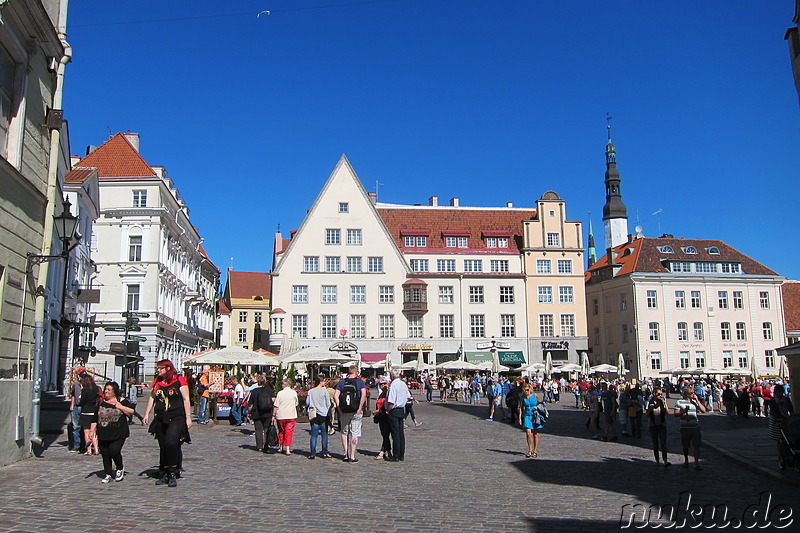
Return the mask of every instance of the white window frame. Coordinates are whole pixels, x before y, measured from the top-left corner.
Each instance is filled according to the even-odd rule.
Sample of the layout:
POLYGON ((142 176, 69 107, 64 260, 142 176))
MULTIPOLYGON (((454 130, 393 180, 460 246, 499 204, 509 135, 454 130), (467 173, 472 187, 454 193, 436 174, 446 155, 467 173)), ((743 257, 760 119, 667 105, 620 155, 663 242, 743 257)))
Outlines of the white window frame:
POLYGON ((557 272, 560 274, 573 274, 572 263, 572 259, 557 259, 557 272))
POLYGON ((537 274, 551 274, 551 259, 536 259, 536 270, 537 274))
POLYGON ((325 245, 341 245, 341 229, 326 228, 325 233, 325 245))
POLYGON ((499 304, 511 304, 515 303, 515 295, 513 286, 499 286, 499 304))
POLYGON ((350 299, 351 303, 356 304, 366 304, 366 285, 354 285, 350 287, 350 299))
POLYGON ((304 304, 308 303, 308 285, 294 285, 292 288, 292 303, 304 304))
POLYGON ((384 304, 393 304, 395 300, 395 295, 394 286, 390 285, 380 285, 379 288, 379 303, 384 304))
POLYGON ((363 244, 362 237, 362 229, 347 229, 347 245, 359 246, 363 244))
POLYGON ((485 302, 484 297, 484 286, 469 286, 469 303, 477 303, 481 304, 485 302))
POLYGON ((454 286, 439 286, 439 294, 438 298, 440 304, 454 304, 454 286))

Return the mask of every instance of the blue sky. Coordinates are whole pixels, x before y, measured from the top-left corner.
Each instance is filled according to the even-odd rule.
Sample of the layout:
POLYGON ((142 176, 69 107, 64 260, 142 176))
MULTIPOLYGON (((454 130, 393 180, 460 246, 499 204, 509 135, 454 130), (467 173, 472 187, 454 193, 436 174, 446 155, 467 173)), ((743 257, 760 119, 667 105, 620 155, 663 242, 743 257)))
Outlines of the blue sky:
POLYGON ((723 1, 619 2, 519 0, 243 0, 234 2, 129 0, 72 0, 67 37, 73 48, 73 62, 68 66, 64 106, 74 155, 128 129, 141 134, 141 153, 151 165, 163 165, 187 202, 211 259, 224 271, 232 262, 236 270, 269 271, 273 239, 279 224, 285 236, 299 225, 342 153, 347 155, 368 192, 377 189, 382 203, 424 203, 434 194, 444 202, 455 196, 469 206, 532 206, 545 190, 556 190, 567 202, 568 218, 592 222, 601 244, 606 113, 610 113, 631 232, 639 219, 644 235, 721 239, 790 279, 800 279, 800 266, 793 245, 798 229, 792 217, 800 191, 798 164, 800 111, 784 35, 794 15, 794 1, 723 1))

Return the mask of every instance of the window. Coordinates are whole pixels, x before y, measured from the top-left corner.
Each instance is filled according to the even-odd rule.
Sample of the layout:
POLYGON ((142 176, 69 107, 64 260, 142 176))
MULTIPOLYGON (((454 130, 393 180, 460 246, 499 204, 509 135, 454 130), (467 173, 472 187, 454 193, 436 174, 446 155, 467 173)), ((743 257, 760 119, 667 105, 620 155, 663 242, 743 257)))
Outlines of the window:
POLYGON ((362 245, 362 229, 347 229, 347 245, 362 245))
POLYGON ((596 328, 598 327, 594 328, 594 345, 600 345, 600 328, 596 328))
POLYGON ((0 156, 7 157, 7 153, 6 149, 8 138, 8 131, 12 115, 12 111, 11 107, 13 99, 15 73, 17 66, 14 60, 2 46, 0 46, 0 148, 0 156))
POLYGON ((337 315, 321 315, 321 338, 326 339, 332 339, 336 338, 337 332, 337 315))
POLYGON ((740 271, 740 265, 736 263, 722 263, 721 266, 721 271, 724 273, 739 273, 740 271))
POLYGON ((337 303, 337 286, 323 285, 321 288, 321 303, 337 303))
POLYGON ((439 286, 439 303, 450 304, 454 303, 454 292, 452 286, 439 286))
POLYGON ((575 314, 562 314, 560 318, 561 332, 561 337, 575 337, 575 314))
POLYGON ((509 241, 507 237, 499 237, 497 240, 497 244, 498 248, 508 248, 508 245, 509 241))
POLYGON ((694 309, 700 309, 702 304, 700 291, 691 291, 691 307, 694 309))
POLYGON ((501 337, 516 337, 515 324, 515 315, 501 315, 501 337))
POLYGON ((710 247, 705 249, 711 255, 720 255, 720 252, 718 247, 710 247))
POLYGON ((539 317, 540 337, 553 337, 555 333, 554 330, 554 319, 552 314, 540 314, 539 317))
POLYGON ((439 331, 440 337, 447 338, 454 338, 454 315, 439 315, 439 331))
POLYGON ((771 322, 763 322, 762 325, 763 339, 766 340, 773 340, 773 331, 771 322))
POLYGON ((486 240, 486 247, 489 248, 497 248, 497 239, 493 237, 487 237, 486 240))
POLYGON ((723 351, 722 354, 723 368, 729 368, 733 366, 732 357, 732 351, 723 351))
POLYGON ((340 202, 338 205, 338 212, 341 213, 348 213, 349 211, 349 204, 346 202, 340 202))
POLYGON ((694 341, 704 341, 704 336, 703 323, 701 322, 693 322, 693 327, 694 341))
POLYGON ((686 246, 688 247, 682 247, 683 252, 686 254, 697 254, 697 251, 695 247, 691 246, 686 246))
POLYGON ((404 302, 426 302, 426 288, 413 287, 404 289, 404 302))
POLYGON ((599 303, 597 299, 593 299, 592 304, 593 311, 593 315, 597 315, 599 311, 599 303))
POLYGON ((337 245, 341 244, 341 229, 326 229, 325 240, 325 245, 337 245))
POLYGON ((743 322, 737 322, 735 328, 736 326, 736 341, 743 341, 747 340, 746 329, 746 324, 743 322))
POLYGON ((672 262, 672 267, 671 272, 684 272, 686 273, 691 272, 691 262, 682 262, 678 261, 676 262, 672 262))
POLYGON ((240 323, 245 322, 247 322, 248 318, 248 313, 245 311, 239 311, 238 316, 238 320, 240 323))
POLYGON ((536 259, 536 270, 538 274, 551 274, 551 261, 548 259, 536 259))
POLYGON ((685 298, 685 291, 680 290, 682 291, 675 291, 675 305, 676 309, 685 309, 686 305, 685 298))
POLYGON ((666 246, 659 246, 658 248, 661 253, 674 253, 674 251, 672 247, 668 245, 664 245, 666 246))
POLYGON ((736 309, 742 309, 744 308, 743 299, 743 295, 742 291, 733 291, 733 308, 736 309))
POLYGON ((575 303, 575 298, 571 287, 558 287, 558 303, 567 304, 575 303))
POLYGON ((411 266, 411 270, 414 272, 429 272, 429 261, 426 259, 412 259, 410 262, 411 266))
POLYGON ((546 240, 547 238, 547 246, 555 247, 560 246, 560 237, 559 233, 547 233, 546 240))
POLYGON ((717 263, 699 262, 695 264, 695 268, 696 272, 701 273, 717 273, 717 263))
POLYGON ((572 259, 559 259, 557 262, 557 270, 559 274, 572 274, 572 259))
POLYGON ((350 331, 352 338, 366 338, 366 315, 351 315, 350 320, 350 331))
POLYGON ((552 303, 552 287, 548 286, 538 286, 538 303, 552 303))
POLYGON ((456 263, 455 259, 438 259, 437 262, 437 272, 456 272, 456 263))
POLYGON ((129 236, 129 261, 141 261, 142 255, 142 236, 129 236))
POLYGON ((468 237, 458 237, 457 240, 457 244, 459 248, 467 248, 468 246, 468 237))
POLYGON ((621 342, 624 343, 628 343, 629 341, 629 332, 628 325, 626 324, 622 324, 621 329, 621 342))
POLYGON ((296 285, 292 287, 292 303, 308 303, 308 286, 304 285, 296 285))
POLYGON ((389 304, 394 303, 394 286, 379 286, 379 303, 387 303, 389 304))
POLYGON ((657 301, 657 292, 654 290, 647 290, 646 293, 647 308, 652 309, 656 309, 658 306, 657 301))
POLYGON ((238 341, 241 342, 247 342, 247 329, 245 328, 239 328, 238 331, 238 341))
POLYGON ((408 315, 408 338, 423 338, 423 317, 420 315, 408 315))
POLYGON ((514 303, 514 286, 500 286, 499 289, 499 301, 502 305, 502 303, 514 303))
POLYGON ((300 338, 308 338, 308 319, 307 315, 292 315, 292 335, 295 336, 296 335, 300 338))
POLYGON ((356 285, 351 287, 351 299, 350 297, 351 303, 366 303, 366 286, 362 285, 356 285))
POLYGON ((409 248, 425 248, 428 244, 428 238, 423 236, 417 237, 408 235, 403 238, 403 245, 409 248))
POLYGON ((484 286, 469 286, 469 303, 484 303, 484 286))
POLYGON ((147 190, 133 190, 133 207, 140 208, 146 207, 147 199, 147 190))
POLYGON ((257 324, 261 324, 262 322, 262 312, 258 311, 254 312, 254 322, 257 324))
POLYGON ((379 315, 379 336, 382 338, 394 338, 395 335, 394 330, 395 323, 394 320, 395 319, 394 315, 379 315))
POLYGON ((688 324, 685 322, 680 322, 677 324, 678 342, 688 342, 688 324))
POLYGON ((728 292, 726 291, 718 291, 718 305, 719 309, 728 309, 728 292))
POLYGON ((457 241, 456 237, 446 237, 445 240, 445 246, 448 247, 456 247, 457 243, 457 241))
POLYGON ((769 299, 769 293, 765 291, 760 291, 759 294, 760 308, 763 309, 768 309, 770 308, 769 299))
POLYGON ((362 272, 362 257, 347 257, 347 272, 354 273, 358 273, 362 272))
POLYGON ((333 273, 337 273, 341 271, 341 264, 340 257, 336 256, 336 257, 329 256, 325 258, 326 272, 333 273))
POLYGON ((482 260, 464 260, 464 272, 483 272, 482 264, 482 260))
POLYGON ((648 324, 649 334, 649 341, 659 341, 660 339, 659 322, 651 322, 648 324))
POLYGON ((745 350, 739 350, 737 354, 738 358, 738 366, 741 368, 749 368, 748 359, 749 361, 748 352, 745 350))
POLYGON ((509 260, 490 260, 490 272, 509 272, 509 260))
POLYGON ((128 285, 128 304, 127 311, 139 311, 139 285, 128 285))
POLYGON ((315 256, 304 256, 304 272, 319 272, 319 257, 315 256))
POLYGON ((502 237, 498 238, 490 237, 486 237, 486 248, 508 248, 508 238, 502 237))
POLYGON ((681 351, 679 354, 679 358, 680 368, 689 368, 690 366, 690 359, 689 352, 687 351, 681 351))
POLYGON ((775 351, 773 350, 765 350, 765 366, 768 368, 775 368, 775 351))
POLYGON ((620 296, 620 310, 623 311, 627 309, 627 306, 626 293, 622 292, 619 296, 620 296))
POLYGON ((731 336, 731 327, 730 322, 723 322, 720 324, 721 338, 722 341, 730 341, 732 337, 731 336))
POLYGON ((695 354, 695 366, 698 368, 704 368, 706 365, 706 361, 705 352, 703 351, 696 351, 695 354))
POLYGON ((413 247, 415 243, 415 237, 411 236, 405 236, 404 239, 404 246, 407 247, 413 247))
POLYGON ((651 370, 661 370, 662 366, 661 365, 661 352, 650 352, 650 364, 651 370))
POLYGON ((470 315, 470 336, 474 338, 481 338, 485 337, 485 319, 484 315, 470 315))
POLYGON ((383 257, 368 257, 368 271, 375 273, 383 273, 383 257))

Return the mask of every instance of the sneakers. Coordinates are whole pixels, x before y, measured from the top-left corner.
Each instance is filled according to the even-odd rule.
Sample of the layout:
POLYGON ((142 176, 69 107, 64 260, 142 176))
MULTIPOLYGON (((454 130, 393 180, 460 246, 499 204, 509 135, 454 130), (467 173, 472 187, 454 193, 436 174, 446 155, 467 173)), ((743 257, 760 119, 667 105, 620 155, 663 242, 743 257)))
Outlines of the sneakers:
POLYGON ((493 421, 493 418, 489 417, 490 418, 486 418, 487 421, 493 421))
POLYGON ((116 470, 116 472, 114 480, 117 482, 119 482, 123 480, 124 476, 124 470, 116 470))
POLYGON ((112 479, 113 478, 109 475, 106 475, 101 481, 101 483, 105 484, 109 483, 112 479))
POLYGON ((418 426, 422 425, 422 422, 418 422, 416 421, 415 420, 414 425, 418 427, 418 426))

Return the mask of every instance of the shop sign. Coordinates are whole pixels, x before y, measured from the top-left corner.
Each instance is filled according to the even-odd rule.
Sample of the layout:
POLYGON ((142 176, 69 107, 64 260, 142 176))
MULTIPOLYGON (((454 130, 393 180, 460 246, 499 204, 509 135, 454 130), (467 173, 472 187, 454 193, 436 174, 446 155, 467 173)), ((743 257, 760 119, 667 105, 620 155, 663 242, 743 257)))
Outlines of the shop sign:
POLYGON ((398 345, 397 350, 401 352, 406 351, 429 351, 433 350, 433 346, 429 344, 425 343, 421 343, 413 344, 409 343, 406 343, 398 345))

